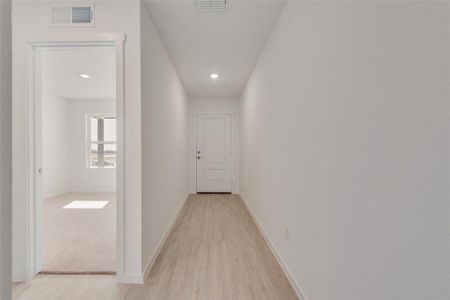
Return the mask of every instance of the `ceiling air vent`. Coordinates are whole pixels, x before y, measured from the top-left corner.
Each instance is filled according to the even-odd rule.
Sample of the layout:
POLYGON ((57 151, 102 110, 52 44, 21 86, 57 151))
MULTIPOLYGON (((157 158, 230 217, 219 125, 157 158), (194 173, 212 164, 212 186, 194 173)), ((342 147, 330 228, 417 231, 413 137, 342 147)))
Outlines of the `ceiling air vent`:
POLYGON ((54 27, 79 27, 94 26, 94 10, 92 5, 87 6, 76 6, 52 7, 51 16, 51 25, 54 27))
POLYGON ((220 11, 224 11, 226 8, 227 4, 227 0, 197 0, 197 9, 200 11, 209 12, 220 11))
POLYGON ((84 24, 91 23, 93 18, 93 13, 91 7, 72 7, 72 23, 77 24, 84 24))

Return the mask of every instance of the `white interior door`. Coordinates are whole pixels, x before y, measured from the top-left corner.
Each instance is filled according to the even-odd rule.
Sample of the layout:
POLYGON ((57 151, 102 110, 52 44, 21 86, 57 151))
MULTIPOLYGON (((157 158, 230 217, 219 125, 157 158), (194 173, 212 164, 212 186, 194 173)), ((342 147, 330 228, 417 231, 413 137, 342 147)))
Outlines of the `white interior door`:
POLYGON ((198 114, 196 122, 196 131, 197 141, 196 150, 197 172, 197 192, 232 192, 232 119, 231 114, 198 114))

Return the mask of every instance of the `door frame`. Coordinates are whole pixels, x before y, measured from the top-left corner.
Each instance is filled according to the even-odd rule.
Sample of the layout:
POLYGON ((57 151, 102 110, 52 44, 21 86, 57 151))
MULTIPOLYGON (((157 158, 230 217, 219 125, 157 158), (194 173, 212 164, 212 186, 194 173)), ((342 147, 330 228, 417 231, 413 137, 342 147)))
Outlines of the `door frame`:
POLYGON ((195 177, 194 183, 195 185, 194 189, 194 193, 197 193, 197 181, 198 177, 197 170, 198 170, 197 165, 197 144, 198 140, 197 131, 197 121, 199 116, 223 115, 229 115, 231 118, 231 149, 232 153, 231 164, 231 181, 232 179, 231 186, 231 193, 235 193, 235 184, 236 180, 235 175, 235 167, 237 156, 237 149, 235 149, 235 145, 234 140, 235 136, 234 113, 232 112, 194 112, 193 129, 194 142, 193 146, 194 160, 195 160, 194 167, 195 172, 193 174, 195 177))
POLYGON ((124 151, 125 141, 124 130, 124 50, 125 34, 117 33, 99 33, 97 34, 85 34, 79 37, 46 39, 28 42, 28 63, 27 78, 28 94, 26 106, 26 116, 27 122, 26 133, 27 137, 26 146, 27 158, 25 164, 27 171, 27 182, 26 186, 27 196, 26 203, 27 225, 27 280, 31 279, 41 270, 42 264, 41 238, 42 216, 42 201, 38 201, 41 196, 42 180, 40 173, 42 169, 42 159, 40 151, 39 142, 36 138, 36 134, 43 125, 39 116, 42 108, 42 100, 38 91, 40 78, 37 73, 39 69, 38 62, 39 50, 43 48, 88 47, 104 46, 114 48, 116 53, 116 107, 117 129, 117 142, 116 191, 116 253, 117 261, 116 278, 122 278, 125 271, 125 226, 124 203, 124 172, 125 168, 124 151))

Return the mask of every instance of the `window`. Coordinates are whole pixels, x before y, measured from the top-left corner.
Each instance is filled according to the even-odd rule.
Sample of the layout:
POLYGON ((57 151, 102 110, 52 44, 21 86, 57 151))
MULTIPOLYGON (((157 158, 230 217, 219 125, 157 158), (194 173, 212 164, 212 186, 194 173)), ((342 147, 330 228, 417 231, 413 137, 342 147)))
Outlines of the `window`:
POLYGON ((116 117, 109 115, 91 114, 87 116, 87 135, 88 140, 87 151, 87 157, 88 159, 87 164, 89 168, 116 168, 116 151, 117 147, 116 140, 116 117))

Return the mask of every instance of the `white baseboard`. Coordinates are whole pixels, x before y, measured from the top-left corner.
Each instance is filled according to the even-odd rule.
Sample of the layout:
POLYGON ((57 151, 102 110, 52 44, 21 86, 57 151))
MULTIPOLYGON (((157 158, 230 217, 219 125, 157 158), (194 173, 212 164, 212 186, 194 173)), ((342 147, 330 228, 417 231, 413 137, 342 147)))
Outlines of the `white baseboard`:
POLYGON ((12 282, 15 283, 28 281, 27 274, 23 274, 15 273, 13 274, 12 275, 12 282))
POLYGON ((162 248, 165 243, 168 236, 179 217, 184 206, 191 193, 189 192, 178 208, 177 211, 168 227, 165 232, 156 250, 147 263, 144 270, 143 277, 143 283, 146 280, 162 248))
POLYGON ((136 273, 132 274, 127 274, 119 275, 116 277, 118 283, 131 284, 142 284, 144 283, 143 274, 141 273, 136 273))
POLYGON ((281 257, 261 225, 256 216, 252 211, 243 198, 239 194, 239 196, 253 220, 256 224, 263 237, 274 255, 278 263, 281 267, 287 278, 290 284, 293 288, 299 299, 304 300, 308 300, 303 290, 300 286, 296 281, 287 267, 284 261, 281 257))

